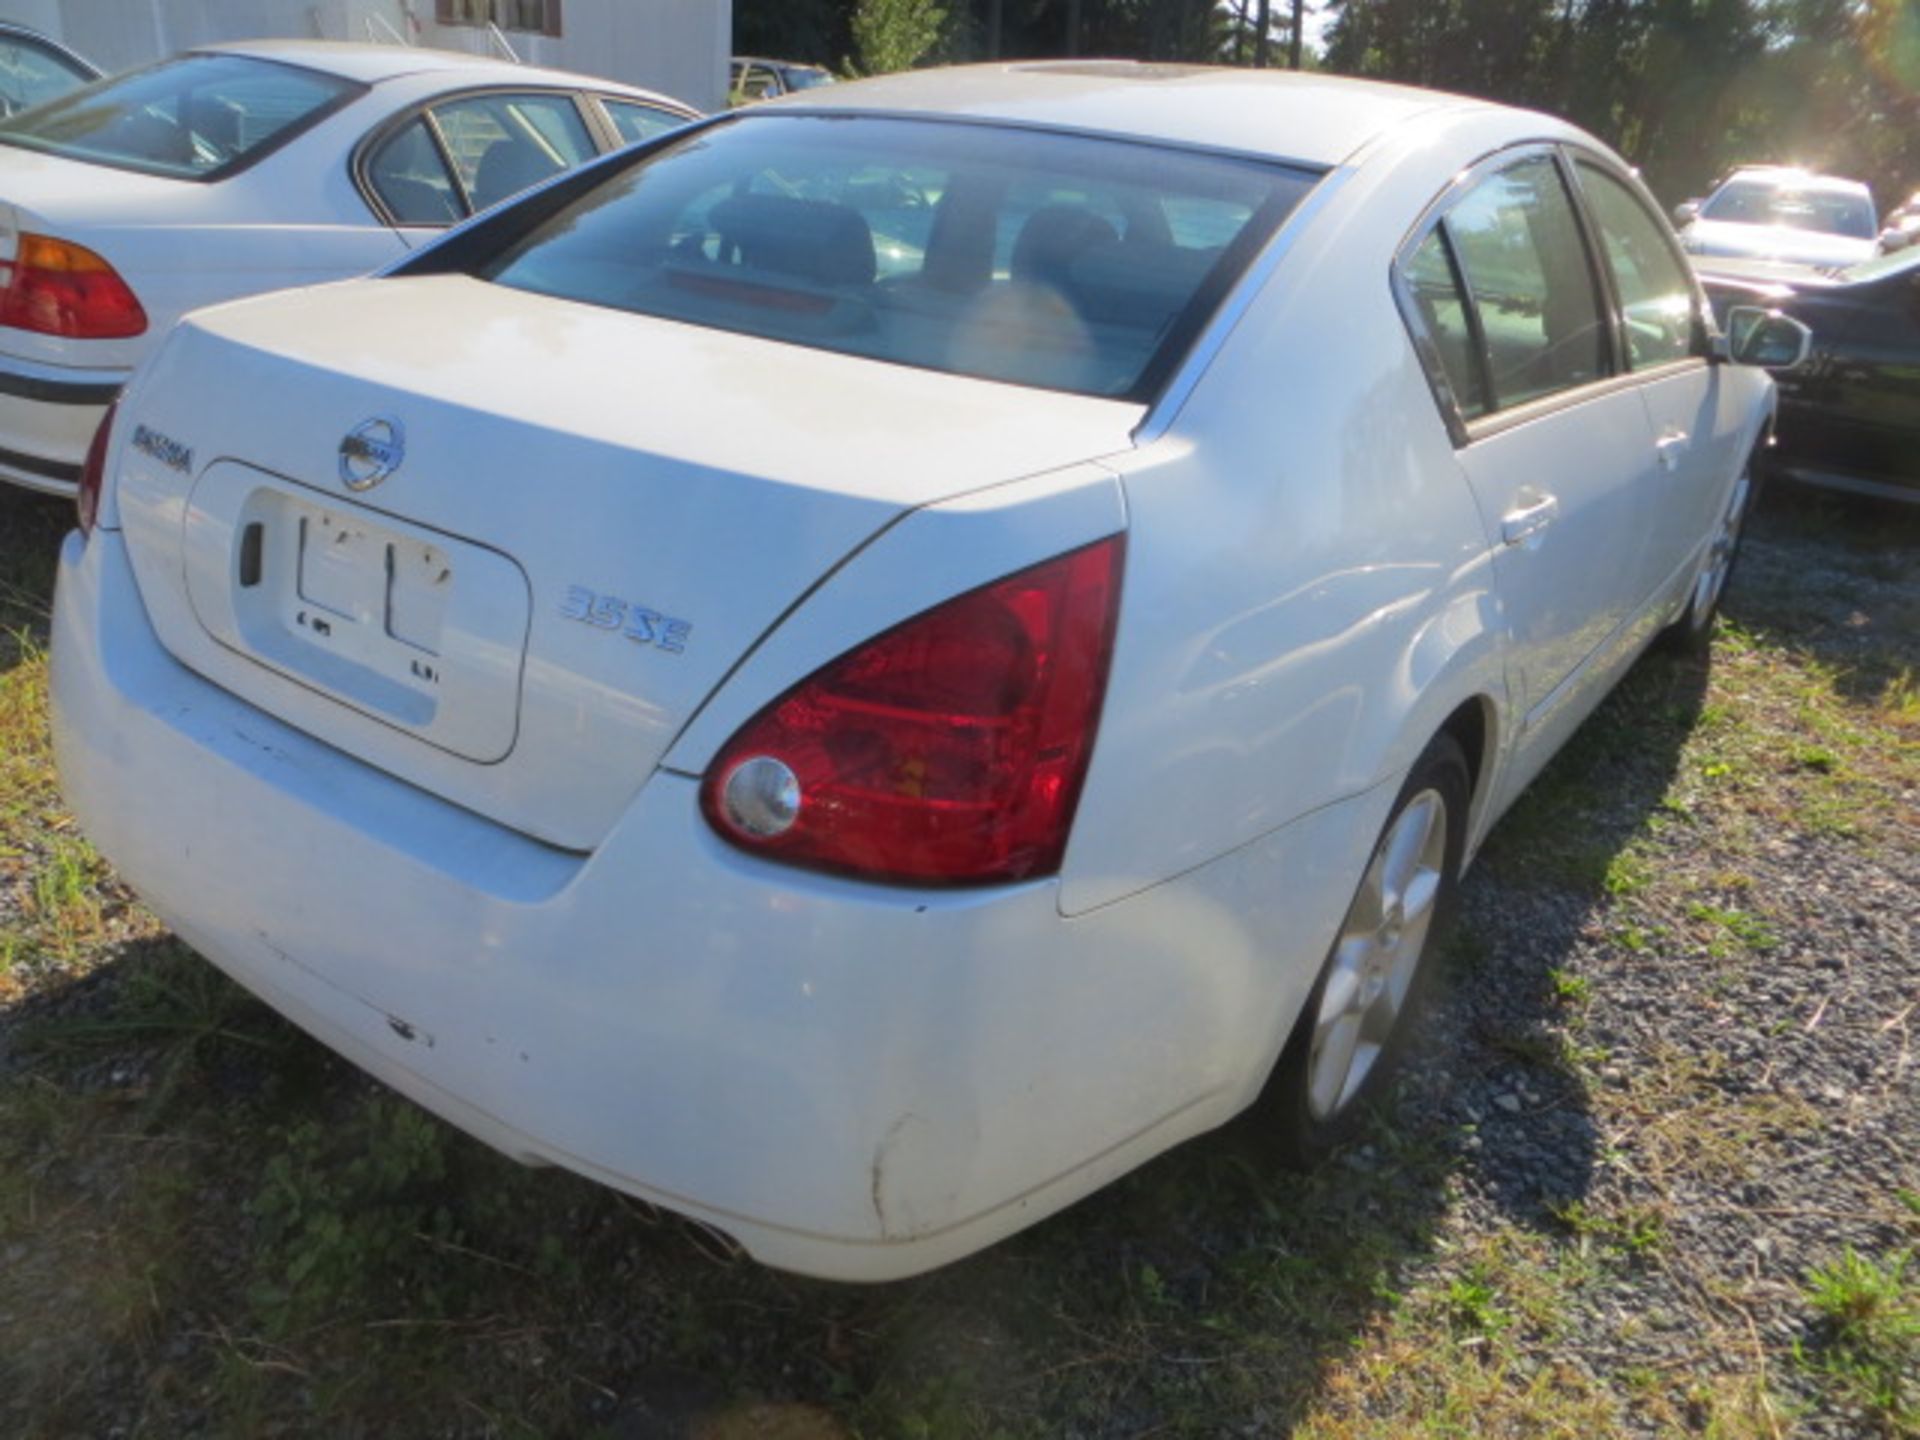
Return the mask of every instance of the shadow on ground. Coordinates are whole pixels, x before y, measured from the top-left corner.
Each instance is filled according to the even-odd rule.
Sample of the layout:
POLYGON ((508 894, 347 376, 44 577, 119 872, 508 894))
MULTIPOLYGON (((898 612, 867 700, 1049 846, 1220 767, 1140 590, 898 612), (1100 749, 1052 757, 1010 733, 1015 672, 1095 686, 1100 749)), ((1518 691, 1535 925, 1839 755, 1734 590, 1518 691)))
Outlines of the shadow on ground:
POLYGON ((11 669, 35 647, 45 643, 51 616, 51 602, 61 538, 74 524, 73 502, 18 489, 0 482, 0 674, 11 669))

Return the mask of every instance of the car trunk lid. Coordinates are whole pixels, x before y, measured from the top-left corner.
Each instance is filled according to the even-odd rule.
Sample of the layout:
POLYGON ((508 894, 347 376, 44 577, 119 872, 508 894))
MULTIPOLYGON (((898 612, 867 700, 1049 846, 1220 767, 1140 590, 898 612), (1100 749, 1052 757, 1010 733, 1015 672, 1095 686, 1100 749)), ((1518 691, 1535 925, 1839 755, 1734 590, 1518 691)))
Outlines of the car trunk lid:
POLYGON ((598 841, 702 702, 777 620, 872 535, 915 506, 1126 448, 1141 408, 908 369, 537 297, 455 275, 349 283, 204 311, 186 322, 122 406, 117 503, 142 590, 162 641, 186 665, 285 720, 435 793, 558 845, 586 850, 598 841))

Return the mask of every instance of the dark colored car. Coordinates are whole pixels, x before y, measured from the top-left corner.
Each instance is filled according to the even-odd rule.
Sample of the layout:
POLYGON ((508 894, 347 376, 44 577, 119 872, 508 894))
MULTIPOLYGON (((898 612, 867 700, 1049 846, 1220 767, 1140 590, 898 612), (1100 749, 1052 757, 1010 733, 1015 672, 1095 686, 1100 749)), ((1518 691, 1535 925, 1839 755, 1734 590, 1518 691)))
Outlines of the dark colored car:
POLYGON ((24 26, 0 20, 0 118, 31 108, 99 79, 103 73, 97 66, 50 38, 24 26))
POLYGON ((1737 304, 1775 308, 1801 321, 1813 331, 1813 351, 1805 363, 1776 377, 1780 397, 1776 473, 1832 488, 1920 503, 1920 247, 1910 247, 1847 267, 1819 269, 1701 261, 1701 276, 1718 316, 1737 304))

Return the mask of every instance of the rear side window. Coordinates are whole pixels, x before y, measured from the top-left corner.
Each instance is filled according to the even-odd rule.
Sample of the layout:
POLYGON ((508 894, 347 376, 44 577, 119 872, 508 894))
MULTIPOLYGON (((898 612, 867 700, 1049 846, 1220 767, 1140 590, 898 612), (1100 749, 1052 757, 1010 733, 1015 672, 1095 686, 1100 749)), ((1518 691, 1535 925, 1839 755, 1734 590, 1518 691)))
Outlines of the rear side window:
POLYGON ((68 95, 0 123, 0 142, 156 175, 215 181, 268 153, 363 91, 362 87, 336 77, 254 57, 223 54, 187 54, 68 95))
POLYGON ((418 116, 388 138, 375 153, 367 167, 367 179, 398 225, 448 225, 466 216, 464 201, 424 120, 418 116))
POLYGON ((1489 408, 1464 294, 1442 230, 1437 227, 1423 241, 1405 268, 1405 282, 1462 418, 1471 419, 1486 413, 1489 408))
POLYGON ((761 114, 703 130, 638 161, 579 197, 479 271, 486 278, 520 289, 838 352, 1032 386, 1139 400, 1151 395, 1245 263, 1317 177, 1285 167, 1114 141, 965 124, 761 114))
POLYGON ((1573 207, 1554 161, 1544 156, 1521 161, 1481 181, 1448 211, 1443 224, 1473 301, 1483 335, 1495 405, 1503 409, 1590 382, 1606 374, 1608 341, 1573 207))
POLYGON ((1694 298, 1690 282, 1657 222, 1637 196, 1611 174, 1585 161, 1577 161, 1578 173, 1620 301, 1630 368, 1639 370, 1689 357, 1693 344, 1694 298))

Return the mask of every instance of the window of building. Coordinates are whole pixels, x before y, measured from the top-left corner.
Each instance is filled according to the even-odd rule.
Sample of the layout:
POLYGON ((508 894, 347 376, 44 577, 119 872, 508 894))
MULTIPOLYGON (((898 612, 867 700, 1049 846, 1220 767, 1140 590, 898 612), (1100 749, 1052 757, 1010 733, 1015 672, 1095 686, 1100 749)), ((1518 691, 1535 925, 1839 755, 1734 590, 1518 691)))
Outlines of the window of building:
POLYGON ((556 37, 562 34, 562 0, 436 0, 436 18, 440 24, 483 26, 491 23, 506 31, 522 31, 556 37))

